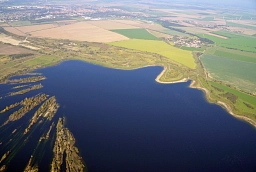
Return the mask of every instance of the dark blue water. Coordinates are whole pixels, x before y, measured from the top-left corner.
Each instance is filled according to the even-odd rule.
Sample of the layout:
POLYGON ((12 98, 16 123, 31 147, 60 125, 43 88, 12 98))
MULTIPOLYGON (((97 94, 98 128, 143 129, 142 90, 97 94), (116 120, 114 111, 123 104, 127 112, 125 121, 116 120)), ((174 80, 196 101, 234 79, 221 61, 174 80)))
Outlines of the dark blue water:
POLYGON ((75 136, 77 145, 84 160, 90 172, 97 172, 108 171, 112 172, 163 171, 246 171, 251 172, 256 170, 256 130, 250 125, 245 122, 235 119, 219 106, 207 102, 202 91, 189 88, 189 82, 185 83, 167 85, 155 82, 155 78, 161 71, 162 67, 151 67, 129 71, 110 69, 78 61, 68 61, 56 66, 35 71, 42 73, 48 78, 41 83, 45 86, 41 91, 47 94, 55 95, 61 106, 56 115, 66 117, 67 121, 66 125, 75 136))

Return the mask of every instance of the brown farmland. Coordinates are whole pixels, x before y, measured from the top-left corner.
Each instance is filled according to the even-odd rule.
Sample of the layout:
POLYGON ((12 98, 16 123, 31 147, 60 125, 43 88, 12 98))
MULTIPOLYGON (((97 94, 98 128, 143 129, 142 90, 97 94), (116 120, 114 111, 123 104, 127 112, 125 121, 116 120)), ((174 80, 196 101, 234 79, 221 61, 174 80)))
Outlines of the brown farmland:
POLYGON ((123 23, 116 21, 107 20, 103 20, 101 21, 90 21, 86 22, 88 23, 95 26, 108 30, 121 29, 130 29, 137 28, 139 27, 128 24, 123 23))
POLYGON ((4 44, 0 44, 0 55, 4 55, 19 54, 25 54, 32 53, 34 52, 27 49, 15 46, 4 44))
MULTIPOLYGON (((19 30, 22 32, 29 34, 33 37, 47 38, 60 39, 66 39, 82 41, 97 42, 111 42, 125 40, 126 40, 130 39, 126 37, 121 35, 101 28, 93 25, 86 22, 75 22, 77 23, 73 23, 66 25, 57 25, 49 24, 39 25, 25 26, 17 27, 15 28, 19 30)), ((13 33, 13 30, 9 30, 9 31, 13 33)))

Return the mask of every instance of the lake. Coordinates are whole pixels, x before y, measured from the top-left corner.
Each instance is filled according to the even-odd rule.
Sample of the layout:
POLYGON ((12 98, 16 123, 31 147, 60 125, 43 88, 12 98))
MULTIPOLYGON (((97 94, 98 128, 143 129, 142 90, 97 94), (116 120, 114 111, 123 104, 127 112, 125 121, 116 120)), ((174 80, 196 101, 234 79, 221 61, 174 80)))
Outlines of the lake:
MULTIPOLYGON (((50 95, 55 95, 60 106, 57 115, 66 117, 66 127, 70 129, 76 139, 76 144, 90 172, 96 172, 109 171, 113 172, 164 171, 256 171, 256 131, 254 127, 247 123, 234 118, 218 105, 208 103, 202 91, 189 88, 190 82, 174 84, 161 84, 156 82, 155 78, 164 69, 160 67, 150 67, 127 71, 107 68, 79 61, 68 61, 55 66, 35 71, 41 73, 48 78, 41 82, 44 88, 29 94, 43 92, 50 95)), ((13 102, 19 101, 24 95, 0 100, 0 109, 13 102)), ((46 153, 39 163, 39 167, 44 166, 51 153, 46 153)), ((10 86, 6 85, 0 85, 1 93, 10 86)), ((16 162, 24 155, 17 155, 16 162)), ((49 146, 47 152, 52 150, 49 146)), ((47 169, 45 166, 40 169, 47 169)))

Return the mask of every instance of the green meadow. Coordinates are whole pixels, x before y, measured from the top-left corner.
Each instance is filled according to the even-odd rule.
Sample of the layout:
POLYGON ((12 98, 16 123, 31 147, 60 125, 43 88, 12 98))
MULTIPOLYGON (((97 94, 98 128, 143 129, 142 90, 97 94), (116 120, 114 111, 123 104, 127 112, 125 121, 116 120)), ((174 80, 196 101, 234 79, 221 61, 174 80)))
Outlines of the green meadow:
POLYGON ((204 54, 200 58, 204 66, 212 77, 218 80, 224 81, 229 84, 234 85, 239 88, 246 91, 251 92, 255 92, 256 90, 256 63, 253 63, 236 60, 229 58, 222 57, 208 54, 204 54))
POLYGON ((46 66, 57 62, 61 59, 53 56, 47 55, 42 55, 44 56, 40 56, 35 58, 31 60, 26 61, 21 65, 27 65, 31 66, 38 65, 42 65, 46 66))
POLYGON ((256 55, 255 58, 242 55, 234 53, 227 52, 218 50, 216 50, 214 54, 214 55, 228 58, 235 60, 243 61, 245 62, 249 62, 256 63, 256 55))
POLYGON ((213 100, 213 102, 216 102, 216 100, 224 102, 231 107, 233 107, 232 110, 234 113, 239 115, 248 117, 254 121, 256 120, 255 114, 256 102, 256 97, 247 94, 242 92, 235 89, 219 83, 211 81, 207 81, 200 79, 200 81, 204 87, 208 89, 210 92, 210 100, 213 100))
POLYGON ((115 32, 122 35, 127 37, 131 39, 136 39, 151 40, 159 40, 158 38, 148 32, 147 30, 139 28, 140 29, 122 29, 112 30, 110 31, 115 32))
POLYGON ((237 90, 231 88, 221 84, 215 82, 209 81, 211 85, 212 85, 221 89, 227 92, 229 92, 235 95, 242 100, 247 102, 251 104, 256 106, 256 97, 252 96, 237 90))
POLYGON ((198 36, 209 39, 215 42, 217 46, 225 47, 226 48, 238 50, 252 52, 256 52, 256 38, 239 35, 234 34, 230 33, 222 32, 214 32, 214 34, 216 34, 228 37, 228 39, 225 39, 210 35, 204 34, 199 34, 198 36))

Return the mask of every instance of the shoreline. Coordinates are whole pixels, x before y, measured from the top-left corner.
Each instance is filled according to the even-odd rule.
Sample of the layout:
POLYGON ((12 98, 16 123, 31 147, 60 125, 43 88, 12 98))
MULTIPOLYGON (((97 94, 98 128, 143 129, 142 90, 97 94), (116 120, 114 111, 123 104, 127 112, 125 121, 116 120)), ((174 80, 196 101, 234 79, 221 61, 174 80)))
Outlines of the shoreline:
MULTIPOLYGON (((147 66, 143 66, 129 69, 119 68, 113 68, 111 69, 126 70, 134 70, 150 67, 161 67, 165 68, 161 71, 160 75, 159 73, 155 79, 156 82, 163 84, 170 84, 181 83, 186 82, 190 79, 186 78, 184 78, 180 80, 174 81, 160 81, 160 79, 165 72, 166 72, 167 68, 160 65, 145 65, 147 66)), ((111 68, 111 67, 104 66, 104 67, 111 68)))
POLYGON ((218 106, 219 105, 228 111, 229 113, 230 114, 236 118, 241 120, 244 121, 248 122, 249 123, 255 127, 256 129, 256 122, 255 122, 249 118, 244 116, 236 115, 238 114, 233 113, 232 109, 229 107, 231 106, 229 106, 225 103, 221 101, 217 101, 218 106))
MULTIPOLYGON (((249 118, 245 116, 238 115, 233 112, 231 107, 225 103, 221 101, 217 100, 217 103, 212 103, 220 106, 222 107, 222 108, 226 110, 229 114, 238 119, 246 122, 250 124, 254 127, 256 128, 256 122, 249 118)), ((208 94, 209 98, 211 98, 210 95, 209 90, 206 90, 208 89, 201 87, 197 87, 193 85, 197 82, 193 80, 190 85, 189 87, 192 88, 196 89, 201 90, 205 93, 206 99, 208 94)))
MULTIPOLYGON (((161 71, 160 75, 159 73, 155 79, 155 81, 161 84, 170 84, 183 83, 188 81, 189 80, 188 78, 184 78, 180 80, 174 81, 164 82, 166 81, 160 81, 160 79, 167 69, 167 67, 159 65, 147 65, 143 66, 129 69, 119 68, 113 68, 111 69, 126 70, 133 70, 150 67, 154 67, 156 66, 165 68, 161 71)), ((247 122, 252 125, 256 128, 256 122, 247 117, 238 115, 234 113, 233 112, 231 108, 226 103, 217 100, 217 103, 213 103, 220 106, 225 109, 228 113, 236 118, 247 122)), ((78 59, 63 59, 65 60, 57 61, 57 62, 47 66, 41 66, 37 68, 30 70, 27 72, 31 72, 35 70, 41 69, 58 65, 65 61, 76 60, 97 65, 104 67, 110 68, 112 67, 104 66, 86 61, 78 59)), ((210 95, 209 90, 203 87, 197 87, 193 85, 197 82, 193 80, 190 81, 192 81, 189 86, 191 88, 197 89, 203 91, 207 100, 207 94, 211 99, 210 95)), ((17 76, 20 74, 11 76, 11 77, 15 76, 17 76)), ((0 83, 1 84, 7 84, 5 83, 0 83)), ((210 102, 208 101, 208 103, 212 103, 210 102)))

